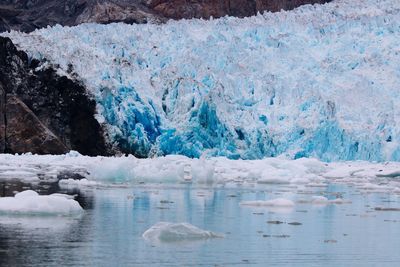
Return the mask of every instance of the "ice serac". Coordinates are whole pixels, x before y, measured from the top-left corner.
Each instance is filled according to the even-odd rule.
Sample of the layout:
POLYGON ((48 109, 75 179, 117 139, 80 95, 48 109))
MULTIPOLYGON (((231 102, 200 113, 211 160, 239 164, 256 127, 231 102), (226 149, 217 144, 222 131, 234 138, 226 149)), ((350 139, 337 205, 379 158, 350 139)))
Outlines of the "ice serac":
POLYGON ((324 5, 304 6, 289 12, 268 13, 243 19, 229 17, 212 20, 171 21, 164 25, 86 24, 75 27, 54 27, 27 34, 13 32, 6 34, 33 58, 46 58, 66 73, 70 65, 97 100, 98 121, 106 123, 110 139, 124 151, 140 156, 179 154, 195 157, 205 155, 249 159, 286 155, 292 158, 316 157, 325 161, 346 160, 400 160, 400 90, 400 55, 400 2, 395 0, 361 1, 340 0, 324 5))

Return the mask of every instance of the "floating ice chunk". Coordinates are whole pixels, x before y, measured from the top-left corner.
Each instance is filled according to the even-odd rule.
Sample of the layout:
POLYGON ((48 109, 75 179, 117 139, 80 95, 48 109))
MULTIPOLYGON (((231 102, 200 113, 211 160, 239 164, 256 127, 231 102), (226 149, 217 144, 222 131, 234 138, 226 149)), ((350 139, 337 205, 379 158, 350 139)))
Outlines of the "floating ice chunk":
POLYGON ((90 171, 90 177, 99 181, 105 180, 115 182, 125 182, 133 178, 133 169, 136 164, 136 158, 130 156, 128 157, 122 157, 100 158, 94 162, 90 162, 88 168, 90 171))
POLYGON ((326 187, 327 185, 326 183, 318 182, 312 182, 305 185, 308 187, 326 187))
MULTIPOLYGON (((72 157, 64 155, 47 155, 43 156, 33 155, 14 155, 0 154, 0 174, 0 179, 7 179, 8 171, 19 170, 40 174, 40 178, 54 176, 58 179, 60 173, 76 173, 88 178, 79 180, 63 179, 59 181, 59 185, 67 187, 114 186, 118 184, 145 183, 145 184, 160 183, 178 184, 183 182, 203 186, 218 186, 222 185, 231 186, 241 185, 246 187, 264 183, 279 184, 303 184, 307 187, 327 187, 332 179, 336 183, 353 185, 362 190, 378 192, 388 192, 400 187, 400 180, 387 176, 377 178, 376 173, 391 174, 400 169, 400 162, 379 163, 358 161, 354 162, 344 162, 324 163, 314 159, 307 159, 291 160, 283 158, 267 158, 260 160, 231 160, 223 157, 200 159, 193 159, 182 156, 168 156, 155 158, 141 159, 132 156, 124 157, 94 157, 80 156, 72 157), (333 179, 341 176, 348 176, 340 179, 333 179)), ((67 175, 62 177, 71 177, 67 175)))
POLYGON ((188 158, 180 156, 172 155, 151 159, 136 159, 130 164, 126 167, 122 166, 129 172, 128 175, 130 175, 130 180, 135 182, 154 183, 178 183, 184 181, 185 176, 185 171, 191 171, 185 168, 190 167, 190 162, 188 158), (129 166, 132 169, 129 171, 129 166))
POLYGON ((71 226, 78 227, 79 220, 76 220, 76 218, 71 216, 1 216, 0 223, 1 225, 5 226, 6 224, 7 228, 14 227, 19 231, 23 230, 24 231, 35 232, 35 234, 43 233, 47 235, 50 233, 57 233, 64 234, 68 231, 71 226))
POLYGON ((0 179, 17 179, 19 180, 32 182, 33 181, 38 181, 39 179, 36 172, 33 172, 15 169, 5 170, 4 171, 4 167, 2 171, 0 168, 0 179))
POLYGON ((191 166, 191 169, 193 180, 200 184, 209 184, 213 183, 213 178, 215 169, 214 165, 211 164, 211 162, 208 162, 204 159, 200 159, 198 160, 194 160, 191 166))
POLYGON ((390 171, 383 171, 376 174, 377 177, 399 177, 400 175, 400 170, 395 170, 397 171, 388 170, 390 171))
POLYGON ((68 157, 78 157, 83 156, 77 151, 72 150, 65 155, 68 157))
POLYGON ((295 178, 291 180, 290 183, 293 184, 304 184, 302 185, 310 183, 310 180, 307 178, 295 178))
POLYGON ((23 191, 16 194, 15 197, 16 199, 20 199, 28 197, 35 197, 40 195, 36 192, 32 190, 25 190, 27 191, 23 191))
POLYGON ((290 200, 283 198, 277 198, 275 199, 263 201, 262 200, 252 201, 244 201, 240 202, 240 205, 246 206, 265 207, 283 207, 290 208, 295 206, 294 202, 290 200))
POLYGON ((311 203, 315 205, 325 205, 329 204, 329 200, 326 197, 322 196, 313 196, 312 199, 311 203))
POLYGON ((261 184, 286 184, 290 183, 290 179, 293 175, 293 173, 289 170, 287 169, 283 170, 285 169, 268 168, 267 170, 263 171, 262 176, 257 182, 261 184))
POLYGON ((36 192, 31 190, 27 190, 16 194, 15 197, 6 197, 0 198, 0 214, 7 214, 30 215, 69 215, 80 214, 83 210, 79 203, 72 199, 68 199, 64 194, 63 196, 57 195, 40 195, 36 192))
POLYGON ((335 169, 327 172, 323 174, 324 177, 329 178, 338 179, 348 177, 352 176, 351 175, 351 170, 347 168, 338 168, 340 169, 335 169))
POLYGON ((142 235, 145 240, 156 243, 161 242, 171 242, 188 241, 192 241, 213 238, 220 238, 224 236, 210 231, 203 230, 195 226, 188 223, 178 223, 162 222, 158 222, 146 231, 142 235))
POLYGON ((309 173, 320 174, 326 172, 327 166, 327 164, 320 161, 316 159, 312 158, 301 158, 294 161, 298 164, 300 164, 306 168, 306 172, 309 173))
POLYGON ((336 198, 338 199, 329 200, 330 203, 335 204, 348 204, 352 203, 350 200, 346 200, 341 198, 336 198))
POLYGON ((83 179, 78 180, 76 179, 63 179, 59 181, 60 188, 61 187, 92 187, 97 186, 100 184, 97 182, 93 181, 89 181, 89 180, 85 178, 83 179))
POLYGON ((377 191, 384 192, 389 191, 393 188, 391 186, 375 184, 371 183, 365 183, 359 187, 360 189, 368 191, 377 191))
POLYGON ((240 202, 240 205, 245 206, 256 208, 264 208, 271 212, 278 213, 284 213, 282 214, 290 213, 292 212, 295 205, 293 201, 283 198, 276 198, 278 199, 274 199, 265 201, 258 200, 260 201, 244 201, 240 202))
POLYGON ((279 177, 266 177, 258 180, 257 183, 262 184, 289 184, 290 182, 291 181, 287 178, 279 177))
POLYGON ((337 204, 348 204, 352 203, 351 201, 340 198, 338 198, 330 200, 327 198, 323 196, 313 196, 311 202, 311 204, 316 205, 320 205, 337 204))

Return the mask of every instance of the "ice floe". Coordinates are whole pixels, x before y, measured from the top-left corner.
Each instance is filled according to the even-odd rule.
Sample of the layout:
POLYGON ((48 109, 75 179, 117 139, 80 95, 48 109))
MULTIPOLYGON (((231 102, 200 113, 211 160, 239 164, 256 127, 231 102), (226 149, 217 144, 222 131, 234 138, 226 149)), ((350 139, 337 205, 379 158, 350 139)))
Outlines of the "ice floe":
POLYGON ((101 184, 95 181, 91 181, 85 178, 81 179, 74 179, 70 178, 68 179, 63 179, 59 180, 59 183, 60 187, 95 187, 99 185, 101 184))
POLYGON ((223 235, 209 231, 204 230, 197 227, 188 223, 179 223, 163 222, 159 222, 153 226, 143 233, 143 238, 148 241, 155 243, 166 242, 193 241, 214 238, 222 238, 223 235))
POLYGON ((27 190, 22 192, 18 193, 13 197, 4 197, 0 198, 0 215, 4 214, 9 215, 51 215, 55 216, 62 215, 68 216, 69 215, 74 215, 81 214, 83 210, 79 203, 68 196, 63 194, 44 195, 40 195, 36 192, 31 190, 27 190))
POLYGON ((140 159, 133 156, 109 157, 91 157, 73 154, 59 155, 55 156, 49 155, 40 156, 27 154, 23 155, 0 154, 0 180, 12 178, 23 180, 27 177, 35 177, 31 182, 50 181, 58 181, 61 187, 90 187, 132 184, 178 184, 189 183, 196 186, 224 186, 261 187, 278 185, 282 186, 326 188, 330 183, 346 184, 354 186, 363 192, 376 191, 391 192, 400 188, 400 179, 393 174, 400 171, 400 162, 388 162, 382 163, 359 161, 326 163, 313 159, 304 159, 293 160, 281 157, 258 160, 231 160, 223 157, 194 159, 183 156, 169 156, 156 158, 140 159), (19 173, 22 168, 25 176, 17 178, 19 173), (47 170, 51 176, 46 176, 47 170))
POLYGON ((295 203, 292 201, 288 199, 282 198, 278 198, 276 199, 268 200, 244 201, 240 202, 240 205, 245 206, 264 207, 283 207, 290 208, 295 206, 295 203))

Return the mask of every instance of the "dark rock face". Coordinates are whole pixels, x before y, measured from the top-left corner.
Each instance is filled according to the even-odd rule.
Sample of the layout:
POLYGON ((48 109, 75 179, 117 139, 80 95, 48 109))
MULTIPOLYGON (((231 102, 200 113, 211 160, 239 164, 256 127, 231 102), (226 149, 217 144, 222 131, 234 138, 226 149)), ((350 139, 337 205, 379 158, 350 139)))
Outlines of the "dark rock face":
POLYGON ((66 146, 46 127, 24 103, 16 96, 12 96, 7 98, 6 111, 7 124, 6 129, 6 150, 15 153, 23 153, 28 151, 40 154, 51 154, 66 153, 68 150, 66 146))
POLYGON ((149 21, 158 22, 163 22, 168 19, 197 18, 221 17, 226 15, 242 17, 251 16, 263 11, 278 11, 282 9, 287 10, 306 4, 325 3, 332 0, 2 0, 0 3, 0 32, 12 29, 29 32, 35 29, 57 24, 71 26, 86 22, 109 23, 115 22, 138 23, 145 23, 149 21))
POLYGON ((305 4, 325 3, 332 0, 218 0, 220 1, 212 0, 193 1, 183 0, 150 0, 145 2, 148 6, 159 14, 168 18, 178 19, 187 18, 207 18, 211 17, 218 18, 226 15, 240 17, 245 17, 255 15, 259 12, 266 11, 270 11, 274 12, 282 10, 289 10, 305 4))
POLYGON ((0 32, 12 29, 27 32, 50 25, 60 24, 62 25, 71 26, 86 22, 111 23, 116 21, 131 23, 145 23, 149 20, 159 21, 160 17, 144 5, 140 1, 118 0, 4 0, 0 2, 0 32))
POLYGON ((59 154, 64 153, 72 149, 87 155, 106 155, 107 151, 101 127, 94 117, 95 111, 95 101, 89 99, 84 87, 78 83, 64 76, 60 76, 51 68, 38 68, 39 62, 34 60, 30 61, 25 53, 17 50, 9 38, 0 37, 0 152, 15 153, 31 152, 41 154, 59 154))
POLYGON ((6 125, 5 127, 6 121, 5 122, 6 117, 5 111, 6 109, 6 99, 5 90, 0 82, 0 152, 4 152, 5 151, 6 143, 5 145, 6 137, 6 125))

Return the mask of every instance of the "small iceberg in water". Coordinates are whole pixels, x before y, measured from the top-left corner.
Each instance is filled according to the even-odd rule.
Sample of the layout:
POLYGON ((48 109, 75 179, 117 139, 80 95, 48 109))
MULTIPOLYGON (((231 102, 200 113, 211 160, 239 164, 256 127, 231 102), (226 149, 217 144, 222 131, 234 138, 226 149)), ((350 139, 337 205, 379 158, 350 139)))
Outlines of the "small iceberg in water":
POLYGON ((36 192, 31 190, 28 190, 18 193, 13 197, 6 197, 0 198, 0 214, 13 215, 34 215, 57 216, 62 215, 60 216, 76 215, 82 213, 83 209, 78 202, 72 199, 68 196, 63 194, 43 195, 40 195, 36 192))
POLYGON ((244 201, 240 202, 240 205, 246 206, 265 207, 278 207, 291 208, 295 206, 294 202, 290 200, 283 198, 277 198, 275 199, 263 201, 262 200, 252 201, 244 201))
POLYGON ((150 242, 154 243, 158 243, 162 242, 164 243, 184 241, 194 241, 207 239, 214 238, 223 238, 223 235, 209 231, 201 229, 195 226, 188 223, 178 223, 162 222, 158 222, 146 231, 142 235, 144 239, 150 242))
POLYGON ((271 212, 282 213, 290 213, 292 212, 295 205, 295 203, 291 200, 283 198, 275 198, 277 199, 265 200, 245 201, 239 202, 240 206, 243 206, 253 208, 262 208, 266 209, 271 212))

